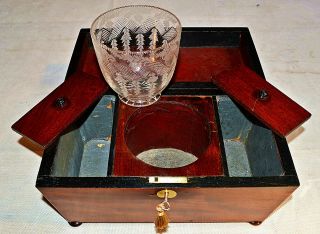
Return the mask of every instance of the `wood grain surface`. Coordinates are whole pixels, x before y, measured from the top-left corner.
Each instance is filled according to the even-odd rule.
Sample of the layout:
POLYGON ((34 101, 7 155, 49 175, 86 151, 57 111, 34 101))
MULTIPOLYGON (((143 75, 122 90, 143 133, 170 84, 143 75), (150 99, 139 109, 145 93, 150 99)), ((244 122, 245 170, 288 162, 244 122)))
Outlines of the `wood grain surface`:
POLYGON ((284 136, 286 136, 310 118, 311 114, 279 90, 259 76, 254 72, 245 66, 241 66, 240 68, 222 72, 218 75, 213 77, 212 81, 220 88, 262 122, 268 127, 278 134, 284 136), (266 96, 259 99, 260 92, 266 92, 266 96))
MULTIPOLYGON (((93 48, 89 47, 88 40, 85 40, 83 45, 78 63, 75 67, 76 72, 66 79, 66 81, 57 88, 31 110, 17 121, 11 128, 17 132, 45 148, 51 143, 92 104, 107 91, 108 86, 103 77, 96 58, 93 48), (55 104, 56 99, 61 97, 65 98, 67 103, 66 108, 59 109, 55 104)), ((177 82, 210 82, 213 75, 226 69, 229 69, 242 63, 240 52, 238 48, 181 48, 177 68, 171 84, 177 82)))
MULTIPOLYGON (((127 123, 135 111, 139 111, 139 109, 128 106, 120 102, 119 108, 115 152, 113 171, 113 176, 152 176, 156 175, 167 176, 194 176, 223 175, 223 170, 220 145, 218 135, 212 98, 208 96, 198 97, 174 96, 163 96, 159 101, 176 102, 190 107, 197 111, 207 122, 208 126, 200 126, 203 128, 209 128, 210 134, 206 140, 208 142, 200 152, 199 149, 203 144, 199 143, 193 147, 192 145, 200 139, 205 137, 204 135, 207 131, 199 131, 197 128, 201 122, 196 123, 196 120, 189 119, 185 120, 174 119, 175 111, 173 107, 172 113, 173 117, 168 120, 162 115, 156 115, 153 117, 162 119, 155 119, 157 125, 153 132, 144 131, 137 133, 140 139, 134 141, 135 147, 128 148, 125 135, 126 131, 127 123), (169 148, 171 147, 186 151, 186 152, 195 153, 199 159, 190 165, 179 168, 171 169, 159 168, 148 165, 135 157, 134 153, 141 151, 141 148, 146 147, 145 142, 149 142, 152 146, 156 146, 169 148), (154 143, 151 138, 158 139, 154 143), (178 124, 178 121, 183 122, 178 124)), ((148 123, 141 123, 148 129, 148 123)))
MULTIPOLYGON (((242 54, 240 53, 240 49, 236 47, 235 48, 203 47, 205 48, 197 47, 191 48, 185 47, 179 48, 179 55, 177 63, 175 72, 172 79, 172 82, 211 82, 212 76, 217 74, 223 71, 232 69, 241 65, 243 62, 242 54)), ((97 77, 102 76, 100 69, 99 69, 97 61, 93 48, 86 49, 88 50, 83 50, 84 55, 84 61, 81 66, 82 71, 97 77)))
MULTIPOLYGON (((168 212, 171 222, 239 222, 262 221, 272 213, 295 189, 295 187, 257 187, 255 188, 246 187, 242 188, 172 188, 177 192, 177 196, 169 201, 172 209, 168 212)), ((156 214, 155 206, 162 201, 156 195, 158 189, 150 189, 92 188, 39 188, 40 190, 53 206, 57 208, 60 214, 68 221, 91 222, 153 222, 156 214)))
POLYGON ((179 57, 175 73, 173 77, 173 82, 211 82, 212 77, 217 74, 223 71, 232 69, 239 66, 243 64, 243 59, 240 52, 240 49, 236 47, 234 48, 205 47, 203 48, 199 47, 197 48, 180 48, 179 53, 179 57))
POLYGON ((63 83, 53 91, 44 99, 34 107, 19 120, 13 124, 12 129, 20 134, 29 138, 34 142, 39 144, 45 148, 54 140, 74 121, 88 108, 104 94, 108 88, 106 82, 100 78, 88 75, 84 73, 76 73, 72 75, 63 83), (58 98, 63 98, 65 103, 61 109, 57 103, 58 98))

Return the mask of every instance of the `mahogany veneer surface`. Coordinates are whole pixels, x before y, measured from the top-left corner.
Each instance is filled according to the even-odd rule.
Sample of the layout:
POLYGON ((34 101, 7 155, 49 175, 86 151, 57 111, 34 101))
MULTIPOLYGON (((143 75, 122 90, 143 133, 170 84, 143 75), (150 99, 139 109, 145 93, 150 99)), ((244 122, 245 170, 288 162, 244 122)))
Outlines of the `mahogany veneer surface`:
POLYGON ((229 71, 225 71, 216 76, 212 80, 216 84, 261 121, 272 130, 281 136, 285 136, 287 135, 303 123, 311 116, 311 114, 268 82, 264 80, 253 71, 245 66, 240 67, 229 71), (259 92, 266 92, 266 96, 259 99, 259 92))
MULTIPOLYGON (((188 176, 223 175, 223 171, 220 146, 217 130, 212 98, 208 96, 207 97, 175 96, 162 96, 160 102, 175 102, 189 106, 203 116, 207 121, 208 126, 201 126, 192 119, 191 112, 188 120, 185 124, 181 124, 185 120, 174 119, 174 117, 160 119, 162 115, 154 115, 154 121, 158 123, 157 129, 153 132, 154 136, 140 132, 138 140, 134 141, 137 149, 139 145, 145 145, 145 141, 152 146, 177 148, 184 151, 197 154, 198 160, 192 164, 179 168, 169 169, 153 167, 136 158, 128 146, 125 139, 126 125, 132 114, 140 109, 131 107, 121 103, 119 105, 115 154, 113 172, 114 176, 180 176, 188 176), (196 134, 200 134, 198 128, 208 128, 209 132, 207 147, 199 151, 197 150, 202 147, 203 143, 197 143, 198 147, 192 147, 196 150, 189 149, 191 144, 195 144, 199 140, 206 141, 206 137, 196 134), (191 131, 190 135, 185 131, 191 131)), ((148 122, 143 123, 144 119, 142 119, 142 124, 148 129, 148 122)), ((174 107, 170 115, 175 115, 174 107)))
MULTIPOLYGON (((244 59, 238 47, 233 48, 215 47, 207 47, 203 48, 199 47, 190 48, 186 47, 181 47, 179 50, 179 55, 174 75, 172 79, 171 83, 178 82, 211 82, 212 76, 217 74, 223 71, 233 69, 243 64, 244 59)), ((82 71, 89 74, 93 76, 99 77, 102 75, 94 52, 91 48, 83 53, 85 53, 84 62, 82 67, 82 71)))
MULTIPOLYGON (((57 88, 12 126, 14 130, 30 139, 45 148, 55 139, 93 103, 107 91, 108 87, 101 73, 93 48, 87 47, 83 47, 78 67, 78 73, 73 74, 62 84, 57 88), (59 98, 64 98, 66 101, 66 108, 59 108, 55 106, 55 101, 59 98), (34 129, 40 129, 43 131, 34 131, 34 129)), ((179 58, 175 73, 173 78, 171 84, 178 82, 211 82, 212 76, 222 71, 231 69, 242 64, 242 60, 239 48, 181 48, 179 54, 179 58)))
MULTIPOLYGON (((272 213, 297 187, 264 187, 256 188, 244 187, 242 188, 173 188, 177 193, 177 197, 170 199, 171 209, 168 214, 171 222, 239 222, 262 221, 272 213)), ((41 188, 40 190, 44 195, 54 206, 58 208, 62 216, 69 221, 90 222, 153 222, 156 214, 155 207, 160 200, 156 195, 157 189, 132 189, 90 188, 41 188)))

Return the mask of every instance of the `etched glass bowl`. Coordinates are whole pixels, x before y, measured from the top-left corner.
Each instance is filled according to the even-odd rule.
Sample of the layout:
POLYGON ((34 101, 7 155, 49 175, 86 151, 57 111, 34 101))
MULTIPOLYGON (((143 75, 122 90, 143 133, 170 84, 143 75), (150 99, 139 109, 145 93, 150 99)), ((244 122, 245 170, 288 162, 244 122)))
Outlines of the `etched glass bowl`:
POLYGON ((181 25, 179 19, 174 15, 166 10, 151 6, 139 5, 134 5, 114 9, 106 12, 96 18, 91 27, 90 33, 99 64, 104 77, 109 85, 119 96, 120 100, 129 105, 139 107, 149 105, 157 101, 160 97, 161 93, 170 81, 174 72, 178 56, 181 33, 181 25))

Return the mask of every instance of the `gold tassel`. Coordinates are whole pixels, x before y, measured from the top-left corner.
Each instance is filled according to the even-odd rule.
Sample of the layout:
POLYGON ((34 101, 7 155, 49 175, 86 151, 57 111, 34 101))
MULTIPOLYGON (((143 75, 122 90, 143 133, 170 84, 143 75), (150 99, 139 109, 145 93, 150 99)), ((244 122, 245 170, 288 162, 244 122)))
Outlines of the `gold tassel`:
POLYGON ((161 206, 162 205, 158 205, 156 209, 157 209, 158 213, 154 223, 155 223, 155 226, 157 233, 162 233, 166 231, 168 227, 169 220, 167 215, 161 206))

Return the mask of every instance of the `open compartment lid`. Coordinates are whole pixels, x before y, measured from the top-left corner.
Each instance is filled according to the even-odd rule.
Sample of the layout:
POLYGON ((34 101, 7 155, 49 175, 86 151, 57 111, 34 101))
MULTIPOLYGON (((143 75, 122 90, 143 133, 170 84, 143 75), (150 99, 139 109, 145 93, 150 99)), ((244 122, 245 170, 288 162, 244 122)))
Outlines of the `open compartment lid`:
MULTIPOLYGON (((57 88, 13 125, 12 129, 36 143, 45 148, 58 137, 108 90, 108 86, 101 73, 98 65, 94 51, 87 37, 90 31, 82 30, 79 35, 75 49, 71 61, 70 66, 75 68, 65 81, 57 88)), ((215 83, 231 97, 278 134, 285 136, 308 119, 312 115, 301 107, 248 68, 243 67, 233 71, 226 71, 213 78, 213 82, 215 83)), ((222 31, 218 31, 218 36, 210 39, 216 40, 220 43, 225 40, 221 35, 222 31)), ((207 34, 211 29, 204 28, 207 34)), ((234 34, 233 30, 228 32, 234 34)))
POLYGON ((108 88, 108 85, 102 77, 93 76, 82 72, 76 72, 69 77, 58 87, 16 122, 12 125, 12 129, 36 143, 45 148, 51 143, 86 110, 106 92, 108 88))
MULTIPOLYGON (((15 123, 13 124, 12 129, 36 143, 45 148, 49 145, 86 110, 108 90, 108 85, 102 77, 93 76, 80 72, 76 72, 57 88, 15 123)), ((280 136, 285 136, 305 122, 311 115, 311 114, 265 80, 247 67, 242 66, 237 69, 221 72, 211 80, 221 89, 253 115, 280 136)))
POLYGON ((226 93, 235 101, 243 107, 277 134, 281 136, 286 136, 295 129, 305 122, 311 115, 310 113, 261 77, 245 66, 241 66, 236 69, 222 72, 212 78, 213 83, 226 93))

